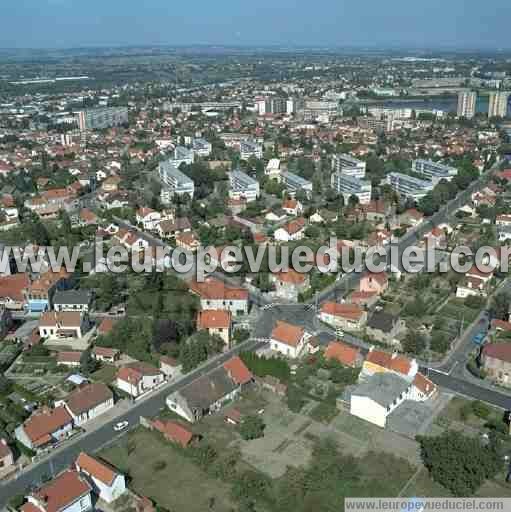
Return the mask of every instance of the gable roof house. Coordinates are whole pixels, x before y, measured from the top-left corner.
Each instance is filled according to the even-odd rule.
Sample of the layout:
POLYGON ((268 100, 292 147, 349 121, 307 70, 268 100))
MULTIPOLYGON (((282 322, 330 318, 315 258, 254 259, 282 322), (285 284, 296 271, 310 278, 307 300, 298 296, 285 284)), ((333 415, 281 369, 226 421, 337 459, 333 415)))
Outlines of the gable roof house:
POLYGON ((481 363, 489 379, 499 384, 507 387, 511 386, 511 343, 507 342, 495 343, 486 344, 483 349, 481 355, 481 363))
POLYGON ((95 493, 101 499, 107 503, 111 503, 121 496, 126 492, 126 484, 124 475, 120 473, 115 469, 109 465, 83 452, 81 452, 75 462, 76 470, 87 477, 95 493))
POLYGON ((16 439, 29 448, 33 450, 37 450, 48 446, 64 439, 72 429, 73 425, 73 419, 67 410, 64 406, 60 406, 53 409, 44 408, 36 411, 21 425, 16 428, 15 433, 16 439))
POLYGON ((207 277, 203 282, 193 281, 189 282, 190 291, 200 296, 201 308, 205 310, 209 309, 218 310, 228 310, 234 315, 243 315, 248 313, 248 302, 249 296, 248 292, 245 288, 229 286, 222 281, 212 277, 207 277))
POLYGON ((375 311, 369 318, 366 325, 366 330, 367 334, 377 341, 391 345, 399 345, 399 341, 397 337, 405 328, 405 322, 399 318, 399 316, 390 314, 383 311, 375 311))
POLYGON ((271 348, 287 357, 294 359, 298 358, 302 353, 310 336, 303 328, 283 321, 278 320, 270 335, 270 344, 271 348))
POLYGON ((327 302, 322 305, 318 316, 322 321, 339 329, 352 330, 356 330, 361 329, 367 320, 367 312, 358 305, 349 303, 342 303, 327 302))
POLYGON ((277 229, 274 233, 274 238, 276 241, 285 242, 300 240, 304 237, 306 223, 304 218, 300 217, 293 220, 281 227, 277 229))
POLYGON ((131 363, 119 369, 116 376, 115 386, 135 398, 150 391, 159 385, 164 382, 164 375, 156 368, 146 363, 141 362, 131 363))
POLYGON ((41 316, 39 320, 39 333, 42 338, 56 339, 63 338, 82 338, 86 331, 87 327, 84 316, 78 311, 46 311, 41 316))
POLYGON ((334 342, 330 342, 324 353, 325 360, 334 360, 345 366, 352 367, 361 366, 363 359, 360 350, 341 342, 336 341, 334 342))
POLYGON ((73 311, 88 312, 89 310, 92 298, 90 290, 57 290, 53 296, 52 301, 54 311, 73 311))
POLYGON ((93 510, 92 499, 92 488, 85 478, 76 471, 69 469, 61 473, 55 478, 37 489, 27 496, 27 502, 20 508, 21 512, 88 512, 93 510))
POLYGON ((72 417, 75 425, 80 426, 104 413, 114 406, 114 397, 112 392, 106 384, 99 382, 85 385, 76 389, 62 401, 56 402, 56 405, 63 405, 72 417))
POLYGON ((310 278, 308 274, 296 272, 295 270, 289 269, 288 271, 270 275, 275 284, 275 293, 277 297, 292 301, 297 301, 299 294, 303 293, 310 287, 310 278))
POLYGON ((211 336, 219 336, 224 342, 227 348, 229 346, 230 340, 232 319, 232 315, 230 311, 222 310, 201 310, 198 315, 197 326, 197 330, 207 330, 211 336))
POLYGON ((224 404, 236 398, 244 387, 254 381, 251 373, 239 357, 234 357, 211 372, 193 381, 180 390, 173 393, 167 397, 167 405, 169 409, 191 422, 197 421, 207 414, 212 414, 220 410, 224 404))

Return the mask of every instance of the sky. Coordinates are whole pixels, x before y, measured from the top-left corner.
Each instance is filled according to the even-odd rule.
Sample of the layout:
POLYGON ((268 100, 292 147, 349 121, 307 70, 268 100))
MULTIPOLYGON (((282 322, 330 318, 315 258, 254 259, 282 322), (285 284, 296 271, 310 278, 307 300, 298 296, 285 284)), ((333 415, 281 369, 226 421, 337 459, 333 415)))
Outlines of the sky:
POLYGON ((436 48, 481 49, 511 49, 511 39, 508 35, 511 18, 511 2, 507 0, 383 0, 63 0, 0 0, 0 48, 62 48, 95 46, 156 45, 227 45, 246 46, 263 45, 306 46, 436 48))

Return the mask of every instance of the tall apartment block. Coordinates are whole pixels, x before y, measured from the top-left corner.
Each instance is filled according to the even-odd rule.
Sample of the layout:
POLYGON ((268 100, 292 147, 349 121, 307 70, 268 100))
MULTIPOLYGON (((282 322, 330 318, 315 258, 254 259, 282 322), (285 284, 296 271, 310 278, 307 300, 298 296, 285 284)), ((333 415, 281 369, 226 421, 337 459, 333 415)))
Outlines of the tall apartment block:
POLYGON ((103 129, 122 125, 128 123, 128 107, 104 107, 84 110, 77 113, 79 129, 82 131, 98 129, 103 129))
POLYGON ((463 90, 458 93, 457 116, 466 118, 471 120, 474 116, 476 111, 476 107, 477 93, 473 91, 467 90, 463 90))
POLYGON ((507 117, 508 107, 508 101, 510 93, 506 91, 494 91, 490 93, 489 100, 488 118, 497 117, 507 117))

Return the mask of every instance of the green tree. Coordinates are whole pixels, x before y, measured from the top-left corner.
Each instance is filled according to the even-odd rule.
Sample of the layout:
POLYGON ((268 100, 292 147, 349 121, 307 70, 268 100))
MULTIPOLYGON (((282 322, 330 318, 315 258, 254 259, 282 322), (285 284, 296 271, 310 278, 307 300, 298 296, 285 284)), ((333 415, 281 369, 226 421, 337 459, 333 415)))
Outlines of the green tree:
POLYGON ((426 437, 418 436, 417 439, 420 444, 423 463, 428 469, 433 479, 449 490, 456 496, 468 497, 474 494, 486 479, 493 477, 498 471, 502 467, 497 454, 493 446, 483 446, 479 439, 466 436, 458 432, 451 431, 436 437, 426 437))
POLYGON ((302 391, 298 387, 293 385, 289 385, 287 389, 287 405, 290 411, 297 413, 300 411, 304 404, 304 401, 302 391))
POLYGON ((260 416, 256 415, 249 415, 244 418, 241 423, 239 430, 241 437, 245 440, 251 440, 260 438, 264 436, 264 432, 265 426, 264 422, 260 416))

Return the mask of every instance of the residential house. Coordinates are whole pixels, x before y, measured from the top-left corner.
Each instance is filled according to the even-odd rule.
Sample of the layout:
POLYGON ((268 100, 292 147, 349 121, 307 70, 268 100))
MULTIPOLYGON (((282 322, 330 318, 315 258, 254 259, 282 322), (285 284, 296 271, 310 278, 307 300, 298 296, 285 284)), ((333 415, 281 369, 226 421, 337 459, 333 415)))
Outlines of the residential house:
POLYGON ((205 415, 214 413, 220 410, 224 404, 233 400, 237 397, 243 388, 253 382, 253 376, 239 357, 234 357, 219 367, 182 388, 167 397, 167 405, 169 409, 191 422, 199 421, 205 415))
POLYGON ((171 379, 181 374, 181 366, 178 360, 172 357, 163 355, 160 357, 159 366, 160 372, 168 378, 171 379))
POLYGON ((114 397, 112 392, 106 384, 98 382, 83 385, 75 390, 62 401, 56 402, 56 405, 63 405, 67 410, 73 419, 75 426, 81 426, 89 421, 94 419, 109 410, 114 406, 114 397))
POLYGON ((364 362, 362 372, 363 376, 368 376, 382 372, 384 373, 389 372, 398 374, 409 379, 413 379, 418 371, 418 366, 415 359, 411 360, 404 356, 394 353, 391 354, 371 347, 364 362))
POLYGON ((152 390, 164 382, 164 375, 156 368, 146 363, 140 362, 131 363, 119 369, 116 376, 115 385, 121 390, 135 398, 152 390))
POLYGON ((300 240, 304 237, 305 229, 305 218, 300 217, 294 220, 277 229, 274 233, 274 240, 281 242, 287 242, 291 241, 300 240))
POLYGON ((401 376, 391 373, 377 373, 354 387, 350 393, 350 413, 355 416, 374 424, 382 428, 386 426, 387 418, 403 401, 407 399, 411 389, 411 383, 401 376))
POLYGON ((92 299, 91 291, 87 290, 57 290, 53 296, 52 301, 54 311, 78 311, 86 314, 89 311, 92 299))
POLYGON ((357 305, 356 304, 327 302, 322 305, 318 316, 322 321, 339 329, 352 330, 359 330, 364 326, 367 320, 367 312, 357 305))
POLYGON ((197 323, 197 330, 207 330, 211 336, 219 336, 225 343, 226 347, 229 347, 230 342, 232 319, 231 311, 219 309, 221 310, 203 310, 199 311, 197 323))
POLYGON ((489 343, 484 346, 481 355, 481 364, 489 379, 503 386, 507 387, 511 386, 511 343, 507 342, 501 343, 489 343))
POLYGON ((92 502, 92 488, 85 476, 73 470, 68 469, 58 475, 57 477, 33 491, 26 497, 27 501, 20 509, 21 512, 90 512, 94 510, 92 502))
POLYGON ((96 346, 92 348, 91 353, 92 358, 98 361, 113 364, 120 359, 120 352, 118 349, 96 346))
POLYGON ((188 217, 178 217, 173 220, 162 220, 158 225, 158 235, 162 238, 173 238, 177 235, 182 233, 186 233, 192 229, 192 225, 188 217))
POLYGON ((193 232, 187 232, 183 233, 180 233, 175 236, 176 246, 181 248, 188 252, 195 253, 199 248, 201 244, 199 239, 195 235, 193 232))
POLYGON ((270 348, 280 353, 289 358, 294 359, 298 358, 304 350, 308 339, 310 336, 303 328, 283 321, 278 320, 270 335, 270 348))
POLYGON ((81 338, 85 335, 88 326, 84 315, 77 311, 46 311, 41 316, 39 320, 39 333, 42 338, 56 339, 63 338, 81 338))
POLYGON ((7 309, 13 311, 22 311, 25 307, 26 303, 26 297, 24 291, 30 286, 30 278, 28 273, 17 273, 10 275, 0 277, 0 303, 7 309))
POLYGON ((159 212, 147 207, 142 207, 137 210, 136 215, 136 222, 142 226, 144 230, 151 231, 157 230, 158 226, 161 221, 161 215, 159 212))
POLYGON ((366 325, 366 333, 374 339, 382 343, 390 345, 398 345, 399 343, 397 336, 405 330, 405 322, 399 318, 399 316, 390 314, 383 311, 375 311, 369 318, 366 325))
POLYGON ((431 231, 427 233, 424 237, 425 242, 427 243, 429 247, 444 249, 447 247, 447 237, 445 231, 435 226, 431 231))
POLYGON ((82 354, 82 352, 76 351, 59 351, 57 354, 57 364, 59 365, 71 367, 79 367, 82 354))
POLYGON ((221 309, 230 311, 234 315, 244 315, 248 313, 248 302, 249 296, 247 290, 243 288, 233 287, 225 284, 224 282, 212 277, 208 277, 202 282, 192 281, 189 285, 191 291, 200 296, 201 305, 201 309, 205 310, 210 309, 217 310, 221 309))
POLYGON ((99 223, 97 215, 90 210, 86 208, 84 208, 80 210, 79 215, 79 225, 83 227, 90 226, 98 225, 99 223))
POLYGON ((23 291, 27 305, 26 306, 27 310, 32 313, 39 313, 44 312, 50 309, 51 300, 55 291, 66 289, 70 286, 70 274, 64 270, 58 272, 54 272, 50 270, 42 274, 36 279, 28 284, 28 286, 23 291))
POLYGON ((58 442, 66 438, 73 428, 73 421, 72 417, 64 406, 60 406, 53 409, 43 408, 34 412, 24 423, 16 428, 15 433, 16 439, 31 450, 37 450, 58 442))
POLYGON ((83 452, 81 452, 75 462, 75 466, 76 470, 87 477, 96 495, 102 500, 107 503, 112 503, 126 492, 126 485, 125 476, 109 465, 83 452))
POLYGON ((303 211, 303 205, 298 200, 294 199, 287 199, 283 201, 282 206, 282 210, 287 214, 295 216, 301 215, 303 211))
POLYGON ((297 301, 299 295, 304 293, 310 287, 310 279, 308 274, 296 272, 295 270, 290 269, 287 271, 280 272, 277 274, 272 274, 271 277, 275 284, 275 295, 280 298, 292 301, 297 301))
POLYGON ((361 366, 363 358, 359 349, 338 341, 330 342, 324 353, 325 360, 333 360, 345 366, 352 367, 361 366))
POLYGON ((360 280, 359 290, 362 292, 375 292, 380 295, 385 292, 388 287, 388 279, 387 275, 383 272, 379 273, 375 273, 367 272, 360 280))

